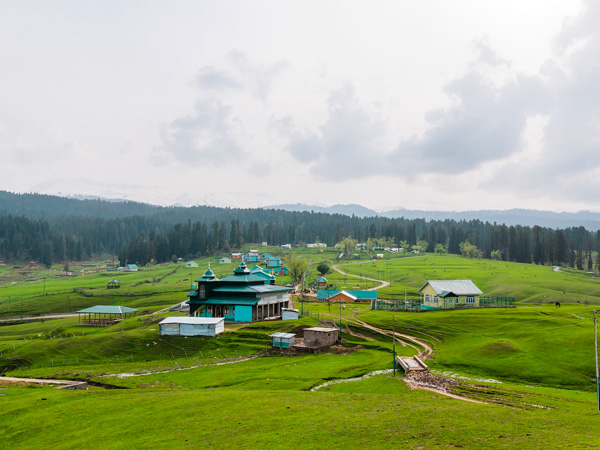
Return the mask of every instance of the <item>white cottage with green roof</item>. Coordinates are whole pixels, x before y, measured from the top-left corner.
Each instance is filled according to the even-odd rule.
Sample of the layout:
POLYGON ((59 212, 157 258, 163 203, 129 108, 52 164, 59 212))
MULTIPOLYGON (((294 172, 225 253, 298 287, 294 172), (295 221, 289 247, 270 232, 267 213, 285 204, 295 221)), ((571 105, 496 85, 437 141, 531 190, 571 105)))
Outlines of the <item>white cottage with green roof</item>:
POLYGON ((199 317, 222 317, 226 320, 248 322, 253 321, 281 319, 282 309, 289 306, 289 293, 292 288, 270 284, 270 280, 252 273, 243 261, 231 275, 218 279, 209 267, 202 277, 196 280, 195 288, 188 293, 190 309, 190 316, 199 317))

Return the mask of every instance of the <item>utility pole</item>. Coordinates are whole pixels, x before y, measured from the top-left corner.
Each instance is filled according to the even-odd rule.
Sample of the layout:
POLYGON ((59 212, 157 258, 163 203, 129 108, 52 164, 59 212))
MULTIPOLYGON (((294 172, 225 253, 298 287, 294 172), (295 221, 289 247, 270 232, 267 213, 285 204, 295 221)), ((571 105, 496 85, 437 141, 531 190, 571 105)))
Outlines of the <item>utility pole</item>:
POLYGON ((594 331, 595 351, 596 373, 597 395, 598 407, 599 412, 600 410, 600 377, 598 359, 598 355, 597 332, 597 323, 596 310, 593 311, 594 319, 594 331))
POLYGON ((340 320, 339 325, 340 327, 339 340, 341 343, 342 337, 342 301, 341 299, 339 303, 340 305, 340 320))
POLYGON ((393 314, 393 336, 392 334, 393 340, 393 371, 395 377, 396 375, 396 363, 395 359, 396 355, 395 348, 395 317, 393 314))

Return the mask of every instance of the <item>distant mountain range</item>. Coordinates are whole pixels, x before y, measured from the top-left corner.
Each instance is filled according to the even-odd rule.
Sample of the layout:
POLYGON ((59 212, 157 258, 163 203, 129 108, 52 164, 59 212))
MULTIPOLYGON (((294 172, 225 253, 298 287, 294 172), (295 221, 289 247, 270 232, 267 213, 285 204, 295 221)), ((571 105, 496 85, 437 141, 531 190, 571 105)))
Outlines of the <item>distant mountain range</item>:
POLYGON ((439 220, 452 219, 457 221, 478 219, 484 222, 512 225, 532 226, 536 225, 553 228, 565 228, 582 226, 588 230, 600 230, 600 213, 587 211, 571 212, 558 212, 523 209, 497 210, 462 211, 432 211, 397 209, 380 212, 355 204, 342 205, 338 204, 327 207, 301 204, 282 204, 263 207, 263 209, 279 209, 287 211, 310 211, 361 217, 379 217, 433 220, 439 220))
POLYGON ((399 209, 379 211, 356 204, 337 204, 330 206, 297 204, 273 204, 269 206, 260 206, 259 193, 252 197, 245 199, 233 194, 225 194, 218 198, 208 195, 204 197, 188 193, 174 201, 155 187, 132 186, 123 184, 108 187, 84 182, 72 182, 68 184, 55 183, 39 184, 32 187, 30 191, 47 195, 48 200, 55 197, 56 201, 41 203, 33 196, 14 194, 0 190, 0 212, 12 214, 26 214, 33 217, 46 218, 63 214, 106 217, 124 217, 130 215, 140 215, 145 216, 163 214, 167 218, 169 210, 183 216, 198 217, 207 211, 201 207, 232 208, 243 208, 259 207, 265 210, 276 210, 335 214, 360 217, 378 217, 435 220, 478 220, 498 224, 532 226, 537 225, 544 227, 557 228, 583 227, 591 231, 600 230, 600 213, 587 211, 571 212, 556 212, 525 209, 464 211, 434 211, 399 209), (65 199, 78 199, 77 203, 65 203, 65 199))

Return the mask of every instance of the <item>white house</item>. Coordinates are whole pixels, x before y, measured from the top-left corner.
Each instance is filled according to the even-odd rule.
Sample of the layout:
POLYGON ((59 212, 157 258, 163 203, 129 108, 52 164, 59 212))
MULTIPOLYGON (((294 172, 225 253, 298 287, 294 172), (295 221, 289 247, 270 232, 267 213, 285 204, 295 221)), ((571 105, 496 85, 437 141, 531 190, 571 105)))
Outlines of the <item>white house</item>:
POLYGON ((196 336, 215 336, 224 331, 224 318, 200 317, 169 317, 159 322, 160 331, 160 335, 196 336))

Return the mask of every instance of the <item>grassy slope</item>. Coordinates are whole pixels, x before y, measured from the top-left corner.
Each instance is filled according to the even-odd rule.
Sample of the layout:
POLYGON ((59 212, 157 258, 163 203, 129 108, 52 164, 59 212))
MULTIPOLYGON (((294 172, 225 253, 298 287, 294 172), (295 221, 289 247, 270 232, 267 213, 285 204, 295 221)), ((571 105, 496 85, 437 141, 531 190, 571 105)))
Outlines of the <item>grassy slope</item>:
MULTIPOLYGON (((553 301, 565 302, 588 301, 600 305, 600 280, 597 275, 579 271, 566 269, 559 272, 553 271, 551 267, 528 264, 500 262, 489 260, 468 259, 452 255, 443 256, 429 255, 419 257, 399 258, 388 260, 373 261, 359 264, 341 264, 339 268, 352 274, 360 274, 379 279, 383 272, 385 280, 392 279, 392 286, 379 291, 382 298, 403 297, 406 283, 409 297, 418 296, 417 290, 428 280, 439 279, 471 279, 483 292, 485 296, 514 296, 517 301, 539 303, 553 301)), ((332 274, 327 277, 329 281, 339 279, 340 275, 332 274)))
MULTIPOLYGON (((540 448, 577 447, 596 448, 594 427, 597 423, 593 385, 593 358, 590 352, 592 325, 588 308, 574 304, 557 310, 548 306, 522 306, 517 309, 395 314, 397 330, 423 336, 431 335, 437 351, 432 365, 437 372, 450 371, 465 375, 499 378, 504 383, 490 385, 488 395, 503 398, 510 408, 461 402, 422 391, 410 391, 402 382, 386 374, 358 382, 332 385, 316 392, 303 391, 330 379, 353 377, 390 366, 390 340, 348 322, 355 315, 371 324, 392 329, 391 313, 368 311, 364 305, 349 305, 341 311, 323 304, 303 305, 322 316, 322 324, 334 324, 342 313, 348 345, 361 344, 365 349, 346 355, 269 356, 229 365, 205 365, 242 355, 256 354, 268 346, 268 334, 318 322, 312 317, 294 323, 278 322, 228 326, 230 330, 217 339, 160 338, 157 333, 156 319, 136 318, 127 320, 122 335, 119 326, 82 332, 73 319, 0 327, 0 345, 11 359, 25 361, 33 367, 13 373, 18 376, 86 378, 130 388, 114 391, 65 392, 42 388, 7 388, 0 398, 0 448, 32 448, 52 445, 62 448, 121 448, 128 446, 166 448, 321 448, 339 444, 347 448, 540 448), (161 371, 200 365, 196 368, 159 374, 120 378, 114 375, 125 372, 161 371), (49 362, 65 357, 65 366, 51 366, 49 362), (543 385, 567 387, 578 391, 552 389, 543 385)), ((378 275, 377 271, 390 271, 393 280, 408 276, 409 289, 416 291, 425 278, 472 278, 489 295, 509 295, 514 292, 533 302, 554 296, 574 300, 597 288, 593 277, 573 272, 555 273, 550 268, 435 256, 363 264, 349 269, 378 275)), ((182 283, 183 272, 171 276, 171 284, 182 283)), ((391 287, 390 292, 405 291, 403 282, 391 287)), ((396 347, 401 354, 415 353, 408 347, 396 347)), ((144 296, 129 300, 144 302, 144 296)))
POLYGON ((597 414, 593 413, 594 394, 576 395, 551 390, 530 394, 527 400, 540 406, 551 405, 552 409, 518 409, 462 402, 421 391, 411 391, 398 379, 385 375, 358 383, 348 383, 326 392, 299 392, 295 390, 238 390, 223 388, 203 390, 158 389, 98 390, 76 392, 60 391, 44 388, 13 388, 3 391, 0 436, 3 449, 42 448, 169 448, 263 448, 278 449, 301 448, 327 448, 338 445, 348 449, 375 448, 504 448, 508 449, 571 448, 599 448, 596 436, 597 414))

